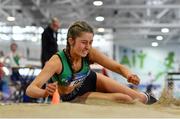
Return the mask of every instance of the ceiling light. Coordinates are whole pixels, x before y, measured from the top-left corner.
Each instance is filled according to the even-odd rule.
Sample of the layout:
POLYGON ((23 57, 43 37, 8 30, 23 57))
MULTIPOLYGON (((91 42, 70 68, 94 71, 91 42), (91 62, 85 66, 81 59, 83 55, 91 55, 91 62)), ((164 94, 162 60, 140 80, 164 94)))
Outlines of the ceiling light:
POLYGON ((157 47, 159 44, 157 42, 153 42, 150 44, 154 47, 157 47))
POLYGON ((6 20, 11 21, 15 21, 15 17, 10 16, 6 18, 8 19, 6 20))
POLYGON ((159 0, 155 0, 151 2, 154 4, 152 5, 161 5, 162 3, 163 2, 159 0))
POLYGON ((163 37, 161 36, 157 36, 156 39, 159 40, 163 40, 163 37))
POLYGON ((103 5, 103 2, 101 1, 94 1, 93 4, 95 6, 99 6, 103 5))
POLYGON ((161 0, 148 0, 147 3, 147 5, 159 5, 163 4, 163 1, 161 0))
POLYGON ((100 32, 104 32, 106 30, 103 28, 98 28, 97 31, 100 32))
POLYGON ((104 21, 104 17, 100 16, 99 16, 95 18, 97 22, 98 21, 104 21))
POLYGON ((169 29, 167 28, 162 28, 161 31, 163 33, 168 33, 169 31, 169 29))

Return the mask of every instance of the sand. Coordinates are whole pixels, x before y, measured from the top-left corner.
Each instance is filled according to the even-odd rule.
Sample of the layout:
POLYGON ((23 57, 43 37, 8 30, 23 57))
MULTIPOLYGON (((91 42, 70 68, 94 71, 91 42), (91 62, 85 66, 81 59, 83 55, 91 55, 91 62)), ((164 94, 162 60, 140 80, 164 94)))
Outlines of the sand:
POLYGON ((172 104, 168 105, 157 104, 151 105, 145 105, 138 102, 137 102, 133 104, 126 104, 118 103, 102 100, 91 99, 86 102, 86 104, 72 103, 61 103, 57 105, 47 104, 17 104, 1 105, 0 108, 0 118, 4 117, 8 118, 13 117, 19 118, 20 117, 27 117, 31 118, 36 117, 36 118, 51 117, 51 118, 62 117, 66 118, 69 117, 80 118, 78 117, 89 118, 95 118, 93 117, 100 118, 105 118, 124 117, 133 118, 131 117, 140 118, 180 118, 180 107, 172 104))
POLYGON ((93 99, 89 99, 84 102, 79 103, 81 102, 76 101, 72 103, 68 103, 62 102, 61 103, 57 105, 47 104, 5 104, 1 103, 0 108, 0 118, 7 118, 14 117, 18 118, 22 117, 27 118, 45 118, 43 117, 50 118, 55 118, 59 117, 66 118, 70 117, 77 118, 116 118, 114 117, 123 118, 180 118, 180 101, 169 96, 167 96, 167 93, 163 93, 163 95, 157 103, 152 105, 145 105, 137 101, 136 101, 132 104, 126 104, 115 102, 105 100, 93 99))

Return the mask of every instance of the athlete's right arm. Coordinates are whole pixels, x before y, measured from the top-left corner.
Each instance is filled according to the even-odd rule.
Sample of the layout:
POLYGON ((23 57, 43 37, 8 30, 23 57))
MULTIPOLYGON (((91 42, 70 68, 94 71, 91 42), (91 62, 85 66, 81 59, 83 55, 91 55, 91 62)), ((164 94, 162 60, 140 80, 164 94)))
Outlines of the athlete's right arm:
POLYGON ((31 97, 35 98, 46 97, 51 94, 50 92, 56 91, 53 89, 56 89, 57 84, 55 84, 55 83, 51 85, 45 89, 41 89, 41 88, 55 73, 59 74, 60 73, 62 69, 62 65, 61 61, 57 55, 53 55, 50 60, 46 63, 44 67, 38 76, 33 81, 28 87, 26 90, 26 94, 31 97))

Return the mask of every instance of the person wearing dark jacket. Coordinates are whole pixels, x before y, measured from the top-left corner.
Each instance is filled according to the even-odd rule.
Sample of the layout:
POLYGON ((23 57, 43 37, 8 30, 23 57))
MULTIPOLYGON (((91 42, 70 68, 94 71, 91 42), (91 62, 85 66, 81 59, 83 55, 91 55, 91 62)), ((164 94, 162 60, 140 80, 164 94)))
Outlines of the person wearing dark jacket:
POLYGON ((51 21, 51 23, 47 26, 42 34, 41 43, 42 41, 41 53, 41 57, 42 69, 46 63, 51 57, 52 56, 58 51, 57 36, 58 32, 57 32, 60 27, 60 23, 58 19, 57 18, 53 18, 51 21))

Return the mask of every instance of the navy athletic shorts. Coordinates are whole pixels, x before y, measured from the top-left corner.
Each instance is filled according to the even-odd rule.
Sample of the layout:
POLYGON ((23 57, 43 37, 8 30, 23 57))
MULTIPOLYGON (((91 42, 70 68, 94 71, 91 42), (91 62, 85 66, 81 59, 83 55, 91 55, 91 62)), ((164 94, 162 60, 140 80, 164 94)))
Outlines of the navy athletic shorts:
POLYGON ((95 92, 96 90, 96 84, 97 76, 95 72, 94 71, 90 71, 89 75, 86 77, 81 86, 74 89, 71 93, 67 94, 65 94, 61 95, 61 100, 64 101, 70 101, 74 99, 78 96, 82 96, 84 94, 88 92, 95 92))

